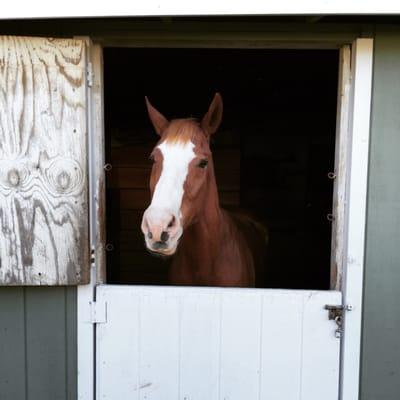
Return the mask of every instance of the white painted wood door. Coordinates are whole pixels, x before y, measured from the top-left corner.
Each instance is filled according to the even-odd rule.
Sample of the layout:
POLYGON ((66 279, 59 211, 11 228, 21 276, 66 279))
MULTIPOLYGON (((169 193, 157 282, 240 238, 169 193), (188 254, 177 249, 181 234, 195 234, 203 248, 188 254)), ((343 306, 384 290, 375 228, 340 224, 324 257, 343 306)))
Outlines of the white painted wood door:
POLYGON ((340 339, 335 337, 336 323, 328 319, 328 313, 323 307, 327 304, 341 304, 341 293, 336 291, 285 290, 136 286, 122 286, 104 285, 97 288, 97 306, 107 310, 105 322, 97 325, 96 343, 97 355, 96 367, 97 399, 190 400, 250 400, 254 399, 277 400, 338 400, 338 393, 340 339))

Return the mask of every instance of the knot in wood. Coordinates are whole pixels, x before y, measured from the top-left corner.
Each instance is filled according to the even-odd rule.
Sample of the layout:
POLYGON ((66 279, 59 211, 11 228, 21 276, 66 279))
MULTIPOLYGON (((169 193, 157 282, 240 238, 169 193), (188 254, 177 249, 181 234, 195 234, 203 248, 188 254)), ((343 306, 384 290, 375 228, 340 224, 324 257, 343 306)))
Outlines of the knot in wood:
POLYGON ((47 167, 45 173, 50 186, 56 193, 65 195, 77 190, 81 190, 84 182, 84 176, 82 170, 79 165, 75 160, 67 158, 58 157, 53 159, 47 167))
POLYGON ((20 176, 18 170, 14 169, 11 169, 8 173, 8 177, 7 177, 10 184, 10 185, 15 187, 19 185, 20 183, 20 176))
POLYGON ((68 172, 66 171, 61 171, 58 175, 56 179, 57 179, 57 183, 60 189, 65 190, 70 186, 71 182, 71 178, 68 172))

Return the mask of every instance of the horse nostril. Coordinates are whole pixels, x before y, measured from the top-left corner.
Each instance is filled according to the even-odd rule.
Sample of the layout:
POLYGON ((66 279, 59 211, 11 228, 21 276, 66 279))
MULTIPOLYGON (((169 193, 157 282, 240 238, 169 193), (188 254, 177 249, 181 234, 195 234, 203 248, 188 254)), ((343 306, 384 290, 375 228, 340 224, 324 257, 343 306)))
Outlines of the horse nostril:
POLYGON ((147 237, 150 239, 152 239, 153 236, 151 232, 148 232, 147 237))
POLYGON ((169 238, 169 233, 165 231, 163 231, 160 238, 162 242, 166 242, 169 238))
POLYGON ((175 218, 174 215, 168 225, 168 228, 170 228, 174 226, 175 222, 175 218))

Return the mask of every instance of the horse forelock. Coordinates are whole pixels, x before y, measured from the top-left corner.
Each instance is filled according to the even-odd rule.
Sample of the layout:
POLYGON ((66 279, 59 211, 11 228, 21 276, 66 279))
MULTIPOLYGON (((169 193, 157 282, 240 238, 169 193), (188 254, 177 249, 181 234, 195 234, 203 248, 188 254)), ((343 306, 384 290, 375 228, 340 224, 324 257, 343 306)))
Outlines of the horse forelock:
POLYGON ((200 126, 198 120, 189 118, 191 119, 182 119, 172 120, 170 124, 165 132, 163 136, 165 142, 171 144, 184 144, 190 141, 194 142, 195 139, 199 137, 199 135, 204 136, 204 133, 200 126))

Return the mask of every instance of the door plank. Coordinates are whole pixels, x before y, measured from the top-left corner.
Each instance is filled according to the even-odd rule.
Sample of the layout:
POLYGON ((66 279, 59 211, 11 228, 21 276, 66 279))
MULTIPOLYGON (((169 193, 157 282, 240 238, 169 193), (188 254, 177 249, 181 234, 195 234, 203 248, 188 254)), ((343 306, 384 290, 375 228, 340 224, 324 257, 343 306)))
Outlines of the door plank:
POLYGON ((261 376, 260 383, 261 399, 269 399, 272 392, 274 400, 278 400, 297 399, 300 391, 301 385, 302 331, 303 301, 303 297, 302 293, 288 291, 283 293, 270 294, 263 296, 262 323, 261 376))
MULTIPOLYGON (((140 382, 139 365, 140 356, 139 352, 140 336, 140 322, 139 297, 132 293, 128 293, 121 288, 122 290, 114 294, 112 301, 107 301, 107 324, 102 323, 97 325, 97 362, 99 366, 97 378, 97 399, 139 399, 140 382), (110 377, 113 377, 113 385, 108 384, 110 377)), ((97 301, 101 304, 107 300, 104 292, 98 294, 97 301)))
POLYGON ((215 295, 207 295, 193 291, 181 303, 182 309, 180 323, 181 337, 180 360, 180 394, 182 399, 201 400, 215 400, 219 399, 219 380, 220 354, 219 350, 220 338, 220 328, 221 302, 219 296, 215 295), (193 371, 202 371, 201 377, 193 371), (206 339, 208 346, 203 346, 206 339))
POLYGON ((142 294, 140 297, 140 335, 141 339, 139 352, 140 366, 140 400, 157 400, 176 399, 180 398, 179 393, 179 382, 180 378, 179 363, 180 333, 179 329, 180 303, 179 297, 169 291, 165 291, 161 287, 160 290, 142 294))
POLYGON ((221 354, 220 375, 220 399, 224 399, 239 400, 243 399, 254 400, 259 398, 260 348, 261 329, 260 316, 262 304, 262 298, 255 292, 244 292, 238 295, 240 292, 233 291, 222 295, 221 332, 221 339, 220 350, 221 354))

